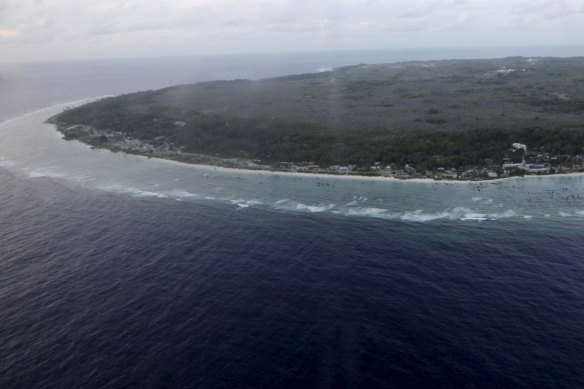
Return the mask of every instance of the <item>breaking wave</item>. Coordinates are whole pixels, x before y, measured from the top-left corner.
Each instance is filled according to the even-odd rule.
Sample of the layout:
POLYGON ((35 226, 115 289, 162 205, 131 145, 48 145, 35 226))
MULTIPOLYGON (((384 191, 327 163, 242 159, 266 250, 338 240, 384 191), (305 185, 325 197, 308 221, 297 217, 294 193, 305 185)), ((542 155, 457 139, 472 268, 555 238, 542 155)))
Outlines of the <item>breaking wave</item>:
POLYGON ((516 212, 512 210, 500 213, 480 213, 464 207, 457 207, 451 210, 436 212, 425 212, 421 210, 401 212, 391 212, 386 209, 371 207, 365 207, 361 208, 351 208, 332 212, 346 216, 351 216, 370 217, 391 220, 399 220, 413 222, 426 222, 445 219, 446 220, 477 221, 496 220, 515 217, 517 216, 516 212))
POLYGON ((98 189, 108 192, 111 192, 123 194, 127 194, 131 195, 135 197, 150 197, 165 198, 170 197, 164 194, 151 191, 147 191, 136 188, 113 184, 114 185, 104 185, 98 186, 98 189))
POLYGON ((287 199, 283 199, 276 202, 274 206, 277 209, 292 211, 300 211, 314 213, 324 212, 335 208, 335 204, 326 204, 312 205, 308 205, 287 199))
POLYGON ((575 217, 573 216, 580 217, 584 217, 584 210, 576 210, 572 212, 568 212, 560 211, 558 213, 559 215, 564 218, 567 217, 575 217))
POLYGON ((4 157, 0 157, 0 167, 12 167, 16 165, 15 162, 8 160, 7 161, 4 157))
POLYGON ((231 203, 241 208, 247 208, 251 206, 257 205, 261 205, 264 203, 263 202, 255 200, 250 200, 239 199, 235 200, 230 200, 231 203))
POLYGON ((63 174, 56 172, 52 170, 42 170, 38 171, 29 171, 28 173, 28 177, 31 178, 47 177, 50 178, 63 178, 67 177, 63 174))
POLYGON ((176 189, 166 193, 167 196, 170 197, 178 199, 198 198, 199 196, 198 194, 192 193, 182 189, 176 189))

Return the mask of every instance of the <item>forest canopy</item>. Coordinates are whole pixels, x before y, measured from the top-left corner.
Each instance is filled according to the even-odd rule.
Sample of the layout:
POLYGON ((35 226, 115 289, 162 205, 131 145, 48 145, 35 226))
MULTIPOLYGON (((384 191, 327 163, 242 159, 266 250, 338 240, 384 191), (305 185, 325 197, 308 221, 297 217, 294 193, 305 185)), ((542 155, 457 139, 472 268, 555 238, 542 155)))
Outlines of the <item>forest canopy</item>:
MULTIPOLYGON (((584 153, 584 58, 513 58, 490 60, 459 60, 349 66, 318 73, 297 75, 253 81, 247 80, 216 81, 130 94, 105 99, 63 112, 54 119, 62 127, 81 124, 146 142, 170 144, 184 152, 261 160, 271 164, 286 161, 310 161, 321 165, 340 164, 370 165, 376 162, 396 165, 415 164, 421 168, 484 166, 486 161, 500 163, 510 156, 510 145, 514 142, 525 144, 532 150, 553 154, 575 155, 584 153)), ((107 137, 100 140, 107 145, 107 137)))

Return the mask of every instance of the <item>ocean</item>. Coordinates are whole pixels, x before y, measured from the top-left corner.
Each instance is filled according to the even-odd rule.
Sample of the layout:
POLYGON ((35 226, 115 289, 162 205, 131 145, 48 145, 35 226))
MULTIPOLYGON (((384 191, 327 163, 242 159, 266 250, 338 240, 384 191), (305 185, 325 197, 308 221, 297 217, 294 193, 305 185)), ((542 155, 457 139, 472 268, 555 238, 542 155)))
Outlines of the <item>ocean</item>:
POLYGON ((0 384, 1 388, 330 388, 345 387, 368 388, 569 388, 584 387, 584 176, 540 177, 481 183, 390 182, 332 177, 299 177, 188 166, 91 149, 81 143, 64 141, 46 119, 69 106, 103 96, 216 79, 259 78, 315 71, 341 65, 434 59, 498 57, 509 55, 578 55, 566 48, 378 51, 105 60, 0 65, 0 384))

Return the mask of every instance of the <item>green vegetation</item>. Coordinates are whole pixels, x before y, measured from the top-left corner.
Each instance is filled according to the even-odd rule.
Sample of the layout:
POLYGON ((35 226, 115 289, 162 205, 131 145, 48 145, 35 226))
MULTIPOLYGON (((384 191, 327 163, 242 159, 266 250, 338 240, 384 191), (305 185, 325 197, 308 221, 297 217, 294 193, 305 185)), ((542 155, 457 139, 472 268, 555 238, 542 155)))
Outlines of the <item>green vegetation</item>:
POLYGON ((240 80, 211 82, 180 86, 110 98, 65 111, 53 119, 69 139, 78 138, 100 147, 116 148, 120 137, 139 140, 158 148, 230 158, 253 159, 268 163, 311 161, 322 166, 351 164, 367 167, 376 162, 398 166, 413 165, 420 171, 442 168, 491 167, 509 160, 519 162, 524 156, 509 147, 514 142, 526 144, 530 150, 548 154, 573 156, 584 153, 584 58, 541 58, 531 59, 515 57, 495 60, 459 60, 352 66, 321 73, 296 75, 257 81, 240 80), (103 131, 91 138, 86 132, 64 130, 69 126, 81 124, 103 131))

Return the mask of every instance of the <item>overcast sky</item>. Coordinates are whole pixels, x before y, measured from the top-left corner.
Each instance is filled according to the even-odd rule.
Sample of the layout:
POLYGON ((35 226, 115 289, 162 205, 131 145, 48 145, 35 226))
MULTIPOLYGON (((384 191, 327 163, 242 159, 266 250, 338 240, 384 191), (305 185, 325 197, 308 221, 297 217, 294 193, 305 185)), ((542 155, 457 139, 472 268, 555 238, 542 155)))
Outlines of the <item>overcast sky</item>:
POLYGON ((584 1, 579 0, 301 0, 10 0, 0 0, 0 61, 17 61, 229 53, 411 48, 438 47, 571 45, 584 45, 584 1))

